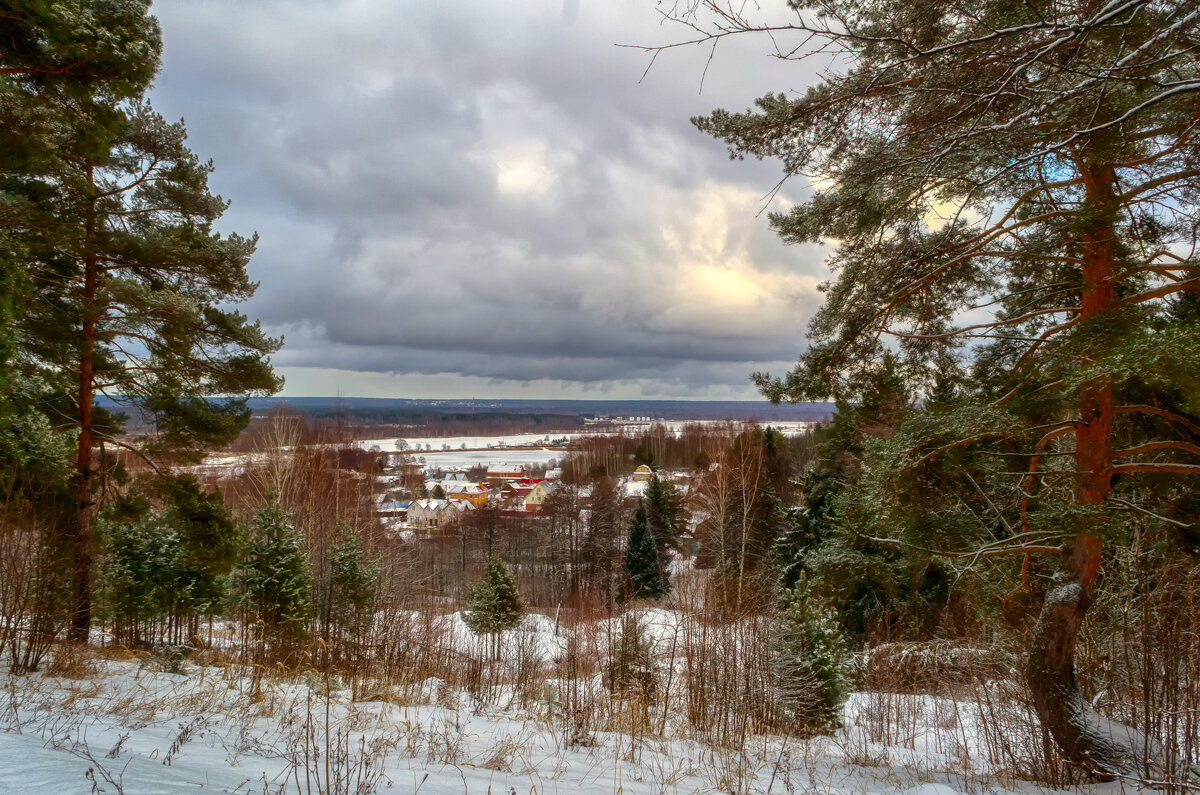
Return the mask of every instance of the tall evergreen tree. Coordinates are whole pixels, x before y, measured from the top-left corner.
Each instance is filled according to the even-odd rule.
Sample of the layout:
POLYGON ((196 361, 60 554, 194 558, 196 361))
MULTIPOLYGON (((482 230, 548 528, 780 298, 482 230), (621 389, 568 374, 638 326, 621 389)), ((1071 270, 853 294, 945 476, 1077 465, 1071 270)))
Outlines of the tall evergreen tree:
MULTIPOLYGON (((853 398, 862 373, 880 360, 887 338, 895 339, 909 377, 927 385, 948 356, 967 355, 986 390, 929 431, 909 461, 914 469, 949 451, 993 439, 1019 444, 1030 457, 1029 477, 1019 477, 1020 521, 1002 536, 978 540, 988 555, 1058 553, 1060 568, 1045 597, 1026 672, 1039 718, 1070 760, 1104 773, 1133 774, 1143 760, 1164 758, 1138 731, 1108 724, 1078 692, 1073 657, 1079 629, 1094 598, 1106 540, 1119 538, 1123 524, 1112 491, 1125 480, 1172 477, 1177 485, 1200 474, 1200 423, 1189 374, 1200 371, 1200 325, 1162 323, 1175 297, 1200 287, 1195 245, 1200 171, 1196 168, 1195 103, 1200 91, 1200 19, 1191 0, 1136 0, 1115 4, 1054 1, 980 4, 966 0, 814 0, 788 3, 794 16, 779 29, 745 18, 715 0, 686 6, 690 32, 703 27, 701 8, 715 13, 710 40, 770 30, 779 36, 806 35, 819 45, 780 50, 781 57, 797 59, 839 48, 844 66, 801 95, 769 94, 744 114, 720 110, 696 121, 701 129, 727 142, 734 156, 779 157, 787 174, 819 176, 813 197, 771 221, 787 242, 837 240, 827 302, 810 327, 811 343, 796 369, 779 379, 759 373, 757 383, 774 400, 853 398), (1035 494, 1039 477, 1052 486, 1035 494)), ((1172 520, 1170 504, 1147 508, 1172 520)))
POLYGON ((70 127, 61 143, 61 158, 48 166, 42 180, 49 194, 30 223, 26 258, 38 297, 19 324, 28 363, 59 383, 61 391, 47 403, 56 416, 71 416, 78 441, 76 455, 77 507, 73 579, 72 638, 86 639, 90 623, 92 534, 96 464, 93 451, 100 445, 127 446, 111 413, 95 406, 98 395, 150 421, 154 432, 135 451, 154 463, 186 458, 236 437, 250 416, 241 396, 272 393, 281 385, 265 358, 280 345, 228 305, 249 299, 257 286, 245 274, 254 240, 215 234, 212 226, 228 205, 206 187, 211 167, 186 149, 182 124, 167 123, 142 101, 100 95, 70 108, 70 127))
POLYGON ((219 493, 203 489, 193 476, 184 475, 168 479, 162 488, 167 507, 166 514, 180 539, 180 557, 177 576, 181 584, 172 606, 180 617, 191 619, 193 631, 200 617, 213 616, 224 606, 228 597, 228 577, 242 552, 243 534, 241 526, 234 520, 219 493))
POLYGON ((624 570, 628 584, 628 596, 635 598, 647 597, 656 598, 663 596, 669 591, 668 573, 661 567, 653 532, 649 526, 645 504, 640 501, 631 521, 629 535, 624 558, 624 570))
POLYGON ((332 553, 328 592, 328 622, 333 625, 341 640, 355 646, 365 632, 370 629, 378 596, 382 566, 381 555, 369 556, 358 537, 350 527, 340 526, 339 539, 332 553))
POLYGON ((671 552, 678 548, 678 510, 676 490, 671 482, 661 479, 656 472, 648 482, 646 492, 642 502, 645 509, 648 527, 654 538, 660 569, 665 570, 670 560, 671 552))
MULTIPOLYGON (((51 525, 60 525, 61 505, 73 499, 61 478, 71 456, 63 448, 76 442, 72 429, 61 424, 62 401, 45 404, 47 394, 65 394, 65 382, 73 377, 68 364, 57 372, 38 372, 36 357, 24 346, 20 329, 42 279, 36 264, 57 243, 67 243, 55 222, 55 203, 61 195, 59 177, 68 154, 93 135, 97 127, 86 119, 97 104, 121 102, 138 96, 146 89, 157 67, 160 41, 156 20, 148 14, 149 0, 31 0, 7 4, 0 16, 0 465, 16 482, 8 484, 17 503, 38 494, 39 510, 51 525)), ((57 548, 58 538, 46 538, 42 543, 57 548)))
POLYGON ((622 505, 622 495, 615 480, 606 476, 600 476, 593 480, 586 502, 587 522, 581 557, 585 569, 583 581, 595 583, 605 604, 611 607, 618 601, 622 568, 621 541, 625 534, 622 505))

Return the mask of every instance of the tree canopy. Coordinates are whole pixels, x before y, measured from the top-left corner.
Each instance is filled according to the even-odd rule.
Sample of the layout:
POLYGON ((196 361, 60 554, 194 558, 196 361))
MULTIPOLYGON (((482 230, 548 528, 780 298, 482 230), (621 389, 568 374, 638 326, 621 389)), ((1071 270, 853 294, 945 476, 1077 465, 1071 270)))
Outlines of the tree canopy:
MULTIPOLYGON (((159 65, 160 33, 146 1, 104 0, 100 2, 27 2, 0 17, 0 152, 0 282, 25 301, 0 301, 5 328, 0 357, 8 360, 6 393, 19 384, 53 426, 76 439, 72 637, 88 637, 98 447, 128 447, 153 467, 190 458, 237 435, 249 419, 244 397, 274 393, 281 384, 266 358, 281 344, 231 307, 249 298, 257 286, 245 272, 255 239, 217 233, 213 226, 228 204, 207 188, 212 166, 187 149, 183 124, 165 121, 142 97, 159 65), (121 414, 150 427, 138 445, 121 436, 121 414)), ((0 398, 0 418, 10 412, 0 398)))
POLYGON ((826 302, 809 327, 810 344, 795 369, 781 376, 757 373, 754 380, 771 400, 856 399, 888 350, 895 353, 907 382, 933 403, 953 393, 953 407, 933 421, 913 419, 893 460, 909 482, 917 482, 945 456, 988 447, 1016 456, 1023 473, 1008 477, 1015 522, 993 501, 972 543, 974 555, 1059 553, 1061 569, 1046 591, 1027 670, 1039 716, 1070 759, 1107 773, 1124 773, 1148 755, 1141 737, 1098 720, 1075 686, 1073 655, 1077 631, 1093 599, 1105 541, 1119 531, 1124 510, 1147 511, 1167 522, 1194 525, 1193 507, 1178 496, 1200 470, 1199 402, 1193 373, 1200 372, 1200 327, 1187 309, 1200 285, 1196 252, 1200 151, 1196 143, 1200 15, 1188 0, 996 3, 871 0, 791 0, 786 22, 761 23, 720 2, 689 4, 678 18, 694 34, 680 45, 768 32, 785 60, 833 56, 833 68, 804 93, 764 95, 746 112, 719 110, 694 121, 701 130, 726 141, 733 157, 777 158, 787 177, 806 177, 814 188, 809 199, 770 220, 785 241, 834 243, 826 302), (1148 504, 1121 491, 1148 478, 1165 479, 1161 504, 1148 504), (949 388, 968 378, 969 390, 949 388))

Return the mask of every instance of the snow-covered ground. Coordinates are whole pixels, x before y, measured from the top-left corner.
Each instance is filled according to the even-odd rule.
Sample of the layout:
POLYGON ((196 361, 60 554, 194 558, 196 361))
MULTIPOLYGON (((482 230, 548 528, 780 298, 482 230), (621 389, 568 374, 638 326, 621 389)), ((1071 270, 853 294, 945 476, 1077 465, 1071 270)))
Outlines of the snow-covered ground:
MULTIPOLYGON (((501 697, 477 699, 434 678, 403 689, 384 689, 354 703, 340 683, 311 672, 265 677, 257 690, 243 668, 187 665, 184 676, 151 669, 136 660, 94 660, 74 677, 0 675, 0 793, 172 793, 195 790, 233 792, 566 793, 573 795, 625 793, 906 793, 910 795, 1048 792, 1033 784, 1010 781, 983 761, 973 704, 925 696, 886 695, 888 710, 903 710, 902 731, 883 737, 876 725, 880 694, 854 694, 846 708, 845 727, 832 736, 805 740, 751 735, 739 750, 707 745, 687 731, 684 716, 674 716, 664 737, 600 726, 584 743, 568 742, 555 679, 545 683, 543 696, 523 703, 501 697)), ((569 630, 548 615, 531 615, 503 641, 549 663, 564 653, 569 630)), ((652 608, 635 613, 663 661, 693 620, 675 611, 652 608)), ((481 657, 488 648, 463 625, 461 613, 437 617, 438 630, 457 653, 481 657)), ((587 626, 596 637, 614 637, 619 631, 619 616, 587 626)), ((1080 791, 1115 794, 1118 785, 1098 785, 1080 791)))
POLYGON ((319 676, 291 683, 270 681, 253 697, 249 681, 215 669, 195 669, 185 676, 142 670, 136 662, 104 662, 87 678, 76 680, 34 676, 3 681, 7 695, 0 742, 0 782, 5 793, 173 793, 194 790, 232 793, 329 791, 325 777, 349 779, 348 792, 458 793, 570 793, 574 794, 756 792, 897 793, 940 795, 961 792, 1039 792, 1032 784, 1004 790, 971 770, 938 769, 937 760, 903 749, 857 744, 852 735, 786 742, 781 738, 754 739, 740 752, 692 742, 601 731, 588 746, 568 745, 555 729, 550 709, 519 714, 447 703, 463 697, 434 691, 441 703, 405 704, 379 700, 350 703, 344 690, 331 693, 327 733, 325 691, 319 676))

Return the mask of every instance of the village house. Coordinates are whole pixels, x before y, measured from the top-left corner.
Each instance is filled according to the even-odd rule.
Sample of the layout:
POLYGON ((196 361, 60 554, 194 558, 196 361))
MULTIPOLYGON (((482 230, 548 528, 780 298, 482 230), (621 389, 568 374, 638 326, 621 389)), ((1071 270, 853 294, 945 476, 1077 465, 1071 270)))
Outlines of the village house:
POLYGON ((546 480, 542 480, 535 483, 525 496, 524 501, 526 512, 533 513, 541 513, 543 510, 543 505, 546 499, 552 495, 557 489, 557 482, 546 480))
POLYGON ((539 481, 525 478, 509 481, 500 488, 499 497, 501 502, 510 505, 518 505, 523 506, 526 497, 539 481))
POLYGON ((441 485, 447 500, 452 502, 459 501, 466 501, 476 508, 486 507, 490 492, 488 488, 481 484, 466 482, 451 482, 443 481, 441 485))
POLYGON ((488 483, 494 486, 510 481, 520 480, 526 478, 526 472, 524 464, 513 464, 499 463, 490 465, 488 468, 486 476, 488 483))
POLYGON ((376 515, 382 518, 406 519, 409 506, 409 500, 400 500, 398 501, 387 501, 379 502, 376 506, 376 515))
POLYGON ((652 480, 654 473, 650 466, 643 464, 636 468, 632 476, 632 480, 638 482, 652 480))
POLYGON ((457 523, 468 512, 476 509, 470 502, 463 500, 455 502, 441 499, 423 499, 414 501, 409 505, 408 514, 408 522, 411 526, 421 528, 434 529, 457 523))

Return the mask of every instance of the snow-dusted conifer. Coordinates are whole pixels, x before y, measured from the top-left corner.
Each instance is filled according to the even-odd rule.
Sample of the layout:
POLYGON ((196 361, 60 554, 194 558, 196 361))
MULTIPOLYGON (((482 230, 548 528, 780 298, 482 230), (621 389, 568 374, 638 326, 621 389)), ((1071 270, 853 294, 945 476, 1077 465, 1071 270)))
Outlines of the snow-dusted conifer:
POLYGON ((488 559, 483 577, 471 590, 468 603, 468 609, 463 615, 464 621, 471 630, 480 634, 494 634, 517 627, 525 611, 519 595, 515 578, 500 557, 493 555, 488 559))
POLYGON ((657 598, 666 594, 669 590, 667 575, 660 565, 654 535, 648 524, 646 509, 644 503, 640 502, 631 522, 629 538, 625 553, 625 571, 628 582, 628 595, 634 598, 643 597, 657 598))
POLYGON ((254 619, 261 620, 269 632, 278 636, 296 636, 304 632, 311 611, 310 592, 311 577, 309 563, 302 547, 301 540, 286 511, 276 503, 262 506, 257 512, 251 528, 249 554, 239 569, 237 577, 242 604, 254 619))
POLYGON ((341 526, 338 542, 333 551, 330 578, 330 617, 346 635, 354 637, 368 628, 378 592, 382 566, 381 556, 368 557, 358 537, 349 527, 341 526))
POLYGON ((840 727, 843 705, 850 691, 849 659, 838 624, 830 610, 811 595, 806 579, 801 578, 795 587, 784 594, 783 607, 772 642, 772 654, 776 694, 782 711, 790 722, 809 732, 825 732, 840 727))

